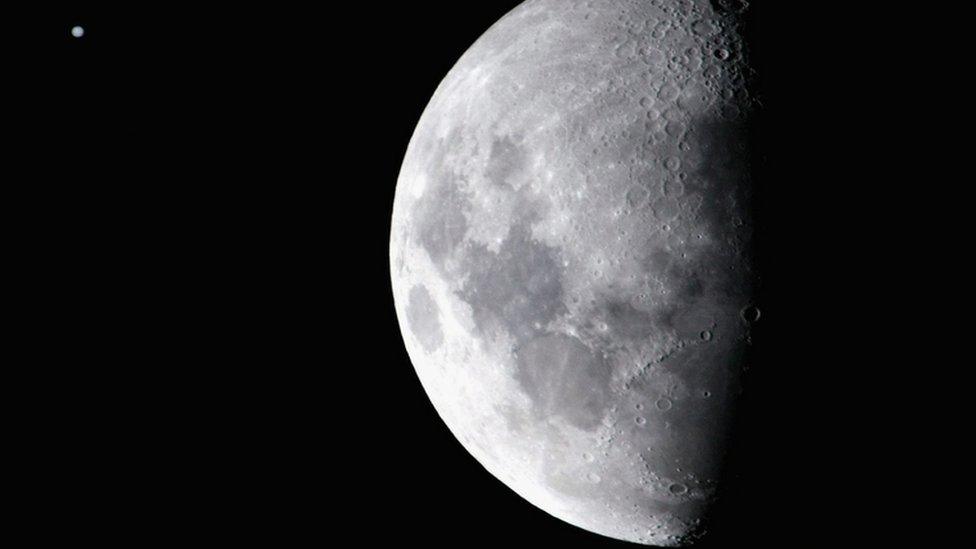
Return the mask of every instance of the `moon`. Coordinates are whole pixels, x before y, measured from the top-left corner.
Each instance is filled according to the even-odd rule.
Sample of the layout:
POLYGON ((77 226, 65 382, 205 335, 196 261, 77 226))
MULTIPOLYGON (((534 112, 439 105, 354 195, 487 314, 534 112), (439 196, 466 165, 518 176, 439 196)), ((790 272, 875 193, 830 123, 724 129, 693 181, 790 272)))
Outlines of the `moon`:
POLYGON ((739 0, 528 0, 502 18, 467 51, 440 84, 416 127, 400 171, 393 210, 390 255, 394 300, 404 342, 420 380, 437 412, 464 447, 493 475, 531 503, 568 523, 609 537, 652 545, 677 546, 702 536, 710 504, 715 500, 752 325, 759 320, 752 238, 749 120, 755 101, 741 19, 749 3, 739 0))

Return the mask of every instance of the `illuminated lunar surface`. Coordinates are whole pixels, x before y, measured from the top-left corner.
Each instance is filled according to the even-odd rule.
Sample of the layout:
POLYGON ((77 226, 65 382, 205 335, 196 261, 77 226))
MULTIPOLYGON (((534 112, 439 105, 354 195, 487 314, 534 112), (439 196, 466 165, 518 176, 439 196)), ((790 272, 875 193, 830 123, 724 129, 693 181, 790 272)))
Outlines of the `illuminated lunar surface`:
POLYGON ((487 470, 527 500, 560 519, 599 534, 647 544, 678 545, 700 536, 709 503, 714 499, 751 322, 758 320, 750 248, 750 183, 748 157, 749 70, 739 28, 746 2, 730 0, 529 0, 501 19, 466 52, 440 85, 419 122, 403 162, 395 198, 390 251, 395 304, 407 350, 432 403, 455 436, 487 470))

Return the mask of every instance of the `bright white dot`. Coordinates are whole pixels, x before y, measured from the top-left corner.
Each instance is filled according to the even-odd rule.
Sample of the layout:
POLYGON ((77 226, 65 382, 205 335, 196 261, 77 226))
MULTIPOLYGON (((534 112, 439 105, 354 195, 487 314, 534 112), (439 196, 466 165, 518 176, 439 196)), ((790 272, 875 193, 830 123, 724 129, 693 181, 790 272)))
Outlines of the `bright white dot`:
POLYGON ((79 38, 83 36, 85 32, 84 28, 81 26, 74 26, 71 30, 71 35, 76 38, 79 38))

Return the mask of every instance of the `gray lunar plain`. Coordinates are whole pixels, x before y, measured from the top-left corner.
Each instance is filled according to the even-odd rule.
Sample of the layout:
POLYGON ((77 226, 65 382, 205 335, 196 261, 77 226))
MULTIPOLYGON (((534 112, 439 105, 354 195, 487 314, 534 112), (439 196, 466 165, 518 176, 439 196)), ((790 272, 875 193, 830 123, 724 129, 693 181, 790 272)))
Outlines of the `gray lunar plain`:
POLYGON ((753 105, 746 48, 740 34, 740 17, 749 4, 740 0, 528 0, 500 20, 465 53, 438 88, 416 128, 401 169, 394 206, 390 253, 395 304, 407 350, 432 403, 455 436, 486 469, 527 500, 562 520, 605 536, 653 545, 681 545, 701 535, 708 504, 715 498, 751 324, 758 320, 751 243, 748 119, 753 105))

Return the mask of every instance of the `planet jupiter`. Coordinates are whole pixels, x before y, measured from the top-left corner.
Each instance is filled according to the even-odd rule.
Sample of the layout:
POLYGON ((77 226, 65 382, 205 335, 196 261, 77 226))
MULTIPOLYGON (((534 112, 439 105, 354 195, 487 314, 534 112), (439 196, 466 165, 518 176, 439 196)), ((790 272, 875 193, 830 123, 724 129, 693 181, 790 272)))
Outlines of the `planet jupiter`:
POLYGON ((498 21, 464 54, 437 89, 418 124, 403 161, 394 202, 390 250, 393 293, 404 342, 423 387, 447 427, 484 468, 525 499, 558 518, 598 534, 651 545, 678 546, 698 539, 706 530, 709 506, 721 492, 720 478, 752 327, 760 318, 751 248, 750 114, 756 101, 749 91, 752 78, 742 27, 749 3, 739 0, 528 0, 498 21))

